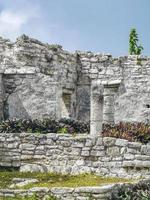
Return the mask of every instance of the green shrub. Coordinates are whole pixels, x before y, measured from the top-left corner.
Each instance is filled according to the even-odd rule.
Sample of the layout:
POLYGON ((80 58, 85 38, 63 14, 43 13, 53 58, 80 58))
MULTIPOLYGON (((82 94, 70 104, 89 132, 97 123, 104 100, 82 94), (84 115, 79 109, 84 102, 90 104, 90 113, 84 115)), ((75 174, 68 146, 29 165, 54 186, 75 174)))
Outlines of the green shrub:
POLYGON ((133 185, 119 186, 119 189, 118 187, 117 192, 115 191, 113 191, 110 199, 113 200, 150 200, 150 180, 146 181, 148 182, 142 182, 142 181, 137 184, 133 185))
POLYGON ((41 120, 35 119, 36 120, 26 119, 10 119, 12 120, 7 120, 0 123, 0 133, 20 133, 24 132, 33 133, 40 133, 44 134, 49 133, 68 133, 72 134, 77 133, 88 133, 89 131, 89 123, 79 122, 69 119, 62 119, 58 121, 53 119, 45 119, 41 120))
POLYGON ((135 141, 139 142, 146 143, 150 142, 150 124, 138 123, 125 123, 121 122, 118 124, 113 125, 105 124, 104 123, 103 128, 102 135, 105 137, 113 137, 117 138, 126 139, 129 141, 135 141))

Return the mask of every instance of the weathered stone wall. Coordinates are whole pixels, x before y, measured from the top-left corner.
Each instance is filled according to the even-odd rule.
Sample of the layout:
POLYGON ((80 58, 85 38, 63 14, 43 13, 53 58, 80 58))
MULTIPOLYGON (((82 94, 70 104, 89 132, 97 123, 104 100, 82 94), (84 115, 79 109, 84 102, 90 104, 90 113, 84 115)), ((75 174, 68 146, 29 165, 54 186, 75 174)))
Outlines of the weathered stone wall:
POLYGON ((77 77, 76 66, 76 57, 75 55, 62 50, 60 46, 44 44, 34 39, 28 38, 27 36, 23 36, 18 38, 16 42, 12 44, 10 41, 1 39, 0 41, 1 47, 0 56, 0 71, 2 74, 2 82, 4 86, 3 96, 2 101, 4 105, 4 118, 34 118, 53 117, 60 118, 62 113, 61 108, 62 97, 64 92, 71 94, 71 103, 70 107, 73 109, 72 103, 76 104, 76 81, 77 77))
POLYGON ((114 176, 130 178, 134 178, 149 177, 150 173, 150 145, 142 145, 141 143, 133 142, 129 142, 126 140, 111 138, 89 137, 91 136, 84 135, 73 137, 69 135, 49 134, 43 135, 39 135, 27 134, 24 133, 20 134, 0 134, 0 166, 9 167, 19 167, 21 171, 46 171, 62 173, 78 174, 81 173, 92 172, 103 175, 110 176, 114 176))
POLYGON ((129 188, 133 188, 133 186, 142 185, 140 186, 147 184, 147 186, 150 182, 150 179, 145 179, 147 180, 144 180, 132 183, 127 183, 113 184, 101 186, 85 187, 77 187, 73 188, 67 187, 55 187, 51 188, 43 187, 35 187, 27 190, 19 189, 0 189, 0 198, 9 197, 14 197, 14 198, 19 196, 23 197, 35 195, 37 199, 42 200, 46 199, 50 196, 56 197, 59 200, 92 200, 90 199, 97 200, 109 200, 114 199, 114 194, 120 194, 120 190, 122 189, 124 190, 125 188, 129 190, 129 188))
MULTIPOLYGON (((150 96, 150 58, 146 57, 138 56, 127 56, 116 58, 114 58, 110 55, 96 54, 89 52, 77 52, 80 59, 81 72, 80 77, 89 77, 91 81, 91 84, 95 83, 101 86, 103 91, 103 82, 119 81, 120 79, 121 83, 119 89, 115 96, 115 112, 114 110, 115 118, 115 122, 122 121, 142 121, 146 122, 146 123, 150 121, 150 100, 149 102, 150 96)), ((86 108, 86 109, 90 110, 90 107, 86 108)), ((99 95, 103 95, 103 93, 99 95)))
POLYGON ((92 198, 94 198, 94 200, 107 200, 110 198, 111 194, 111 192, 117 188, 113 185, 107 185, 109 186, 93 187, 85 187, 69 188, 65 187, 59 188, 50 188, 52 189, 46 188, 34 188, 27 190, 17 190, 1 189, 0 192, 0 197, 15 197, 19 195, 20 196, 27 196, 32 195, 36 193, 40 200, 45 199, 44 197, 48 195, 54 196, 55 197, 59 200, 89 200, 92 198))
MULTIPOLYGON (((115 122, 122 121, 139 121, 150 122, 150 116, 150 58, 139 56, 127 56, 115 58, 107 54, 96 54, 89 52, 83 52, 77 51, 73 54, 63 50, 60 45, 52 45, 44 44, 39 41, 23 35, 14 43, 4 39, 0 38, 0 70, 1 76, 0 80, 1 84, 0 93, 0 119, 17 117, 22 118, 40 118, 52 116, 57 118, 64 117, 70 117, 81 120, 88 121, 90 120, 91 90, 96 83, 100 89, 100 98, 105 99, 104 85, 113 81, 120 81, 120 84, 114 96, 114 104, 113 112, 115 122), (68 95, 70 100, 67 102, 62 98, 68 95)), ((106 112, 105 101, 101 113, 106 112)), ((110 116, 104 114, 103 120, 108 119, 110 116)), ((109 110, 113 107, 111 104, 109 110)))

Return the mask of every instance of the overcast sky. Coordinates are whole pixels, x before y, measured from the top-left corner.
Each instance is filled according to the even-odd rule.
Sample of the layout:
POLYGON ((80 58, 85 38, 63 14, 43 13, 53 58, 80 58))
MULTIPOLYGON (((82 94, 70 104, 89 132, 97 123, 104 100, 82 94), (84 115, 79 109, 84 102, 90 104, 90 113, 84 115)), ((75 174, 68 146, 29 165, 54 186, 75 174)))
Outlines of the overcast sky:
POLYGON ((150 56, 150 0, 0 0, 0 36, 14 40, 23 33, 47 43, 53 43, 61 44, 65 49, 73 51, 76 50, 84 50, 105 53, 110 53, 115 56, 124 55, 128 55, 128 38, 131 27, 136 27, 141 42, 144 47, 144 51, 143 54, 150 56))

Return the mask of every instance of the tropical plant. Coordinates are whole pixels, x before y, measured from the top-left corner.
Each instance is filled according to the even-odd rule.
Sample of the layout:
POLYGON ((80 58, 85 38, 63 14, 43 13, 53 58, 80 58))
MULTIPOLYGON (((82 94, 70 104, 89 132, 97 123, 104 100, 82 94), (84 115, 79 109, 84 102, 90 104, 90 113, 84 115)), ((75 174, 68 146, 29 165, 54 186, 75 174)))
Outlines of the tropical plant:
POLYGON ((142 45, 138 45, 138 40, 139 42, 138 35, 135 28, 132 28, 130 32, 129 39, 129 54, 132 55, 140 55, 142 53, 143 47, 142 45))

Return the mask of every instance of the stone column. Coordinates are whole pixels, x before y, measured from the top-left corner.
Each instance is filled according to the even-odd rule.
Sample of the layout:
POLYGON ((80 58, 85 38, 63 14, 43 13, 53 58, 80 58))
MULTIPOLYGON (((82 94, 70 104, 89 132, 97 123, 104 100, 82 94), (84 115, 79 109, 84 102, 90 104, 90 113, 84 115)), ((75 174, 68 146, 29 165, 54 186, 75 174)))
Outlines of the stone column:
POLYGON ((90 113, 90 134, 94 136, 98 135, 100 134, 102 130, 103 114, 103 103, 102 88, 100 86, 96 85, 92 85, 91 88, 91 96, 90 113))
POLYGON ((113 124, 115 122, 114 115, 114 97, 117 92, 120 85, 120 81, 115 81, 106 83, 103 84, 104 88, 104 94, 103 92, 104 97, 104 101, 103 114, 103 123, 108 124, 113 124))

